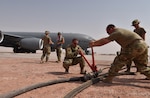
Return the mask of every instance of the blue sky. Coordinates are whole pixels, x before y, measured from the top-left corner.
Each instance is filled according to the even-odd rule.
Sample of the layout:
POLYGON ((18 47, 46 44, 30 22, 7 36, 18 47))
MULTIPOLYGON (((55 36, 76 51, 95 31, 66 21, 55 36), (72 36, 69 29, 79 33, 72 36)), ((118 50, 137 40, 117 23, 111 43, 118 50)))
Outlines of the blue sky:
MULTIPOLYGON (((150 29, 150 12, 149 14, 150 9, 149 4, 150 4, 150 0, 1 0, 0 3, 0 29, 3 31, 32 31, 43 32, 46 30, 48 30, 52 32, 59 32, 57 31, 68 33, 72 32, 73 33, 81 33, 86 34, 96 39, 103 38, 101 37, 107 36, 106 32, 105 31, 106 26, 111 23, 115 24, 118 27, 125 28, 131 30, 135 29, 131 26, 132 19, 133 20, 138 18, 141 22, 140 26, 144 27, 147 32, 146 36, 146 40, 149 45, 150 39, 149 35, 150 29)), ((105 46, 99 47, 99 48, 95 50, 98 51, 102 53, 105 52, 109 53, 113 53, 120 48, 119 46, 113 43, 112 43, 105 46)))

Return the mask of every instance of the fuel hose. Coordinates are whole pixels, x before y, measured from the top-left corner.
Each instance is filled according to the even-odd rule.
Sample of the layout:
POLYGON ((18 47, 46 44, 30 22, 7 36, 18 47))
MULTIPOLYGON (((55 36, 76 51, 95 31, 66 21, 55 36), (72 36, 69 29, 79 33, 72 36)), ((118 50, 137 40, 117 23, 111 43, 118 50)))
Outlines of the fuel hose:
MULTIPOLYGON (((96 78, 92 78, 92 79, 87 81, 87 82, 82 83, 81 85, 74 89, 64 96, 64 98, 72 98, 85 89, 94 84, 99 82, 100 81, 101 81, 108 76, 108 73, 104 73, 102 74, 101 74, 97 77, 96 78)), ((115 76, 126 75, 135 75, 135 73, 133 72, 121 72, 119 73, 115 76)))
POLYGON ((75 81, 79 81, 83 79, 83 77, 71 77, 73 78, 68 78, 56 80, 52 80, 45 82, 40 83, 31 85, 20 89, 9 92, 5 94, 1 94, 0 97, 1 98, 12 98, 16 96, 20 95, 29 91, 39 88, 51 85, 61 83, 75 81))

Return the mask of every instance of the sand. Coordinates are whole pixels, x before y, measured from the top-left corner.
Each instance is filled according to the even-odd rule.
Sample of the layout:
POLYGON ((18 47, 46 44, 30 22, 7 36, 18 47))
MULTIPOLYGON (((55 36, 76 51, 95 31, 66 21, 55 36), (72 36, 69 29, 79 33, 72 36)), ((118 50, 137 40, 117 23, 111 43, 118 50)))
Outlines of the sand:
MULTIPOLYGON (((54 51, 51 55, 49 62, 41 64, 40 63, 40 58, 43 52, 39 51, 35 54, 23 54, 19 53, 17 54, 10 52, 11 48, 9 51, 3 50, 0 51, 0 94, 4 94, 9 92, 15 90, 29 86, 35 84, 52 80, 61 79, 65 78, 82 76, 83 75, 79 74, 80 70, 79 65, 74 66, 70 67, 69 74, 64 73, 64 69, 62 66, 62 62, 60 63, 56 63, 56 55, 54 51)), ((150 98, 150 80, 144 80, 145 76, 140 74, 135 74, 137 75, 129 75, 119 76, 115 77, 113 83, 111 84, 100 82, 93 85, 84 90, 75 96, 75 98, 150 98)), ((31 91, 15 97, 16 98, 62 98, 69 92, 75 88, 81 85, 83 82, 79 81, 76 82, 70 82, 53 85, 41 88, 36 89, 31 91)), ((111 62, 113 61, 114 55, 95 55, 95 62, 98 68, 98 69, 103 68, 110 67, 111 62)), ((92 62, 91 55, 89 55, 85 57, 90 61, 91 64, 92 62)), ((91 70, 87 64, 85 68, 87 72, 91 72, 91 70)), ((132 68, 132 71, 134 72, 137 70, 134 68, 132 68)), ((107 69, 103 71, 104 73, 108 71, 108 69, 107 69)), ((62 56, 63 58, 64 56, 64 52, 62 56)))

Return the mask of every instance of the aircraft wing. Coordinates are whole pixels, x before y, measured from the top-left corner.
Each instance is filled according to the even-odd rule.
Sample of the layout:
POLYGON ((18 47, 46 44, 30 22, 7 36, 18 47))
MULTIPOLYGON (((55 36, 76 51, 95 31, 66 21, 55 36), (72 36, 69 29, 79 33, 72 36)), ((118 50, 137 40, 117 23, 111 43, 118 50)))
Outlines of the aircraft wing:
POLYGON ((11 34, 1 34, 1 43, 0 43, 2 46, 11 47, 12 47, 18 44, 18 43, 22 38, 23 37, 11 34))
POLYGON ((0 36, 0 45, 2 46, 9 47, 13 47, 14 49, 14 53, 16 49, 17 52, 20 48, 22 52, 23 50, 21 49, 27 50, 31 50, 36 51, 34 50, 42 49, 43 48, 43 44, 42 39, 34 37, 26 37, 18 35, 6 33, 1 33, 0 36))

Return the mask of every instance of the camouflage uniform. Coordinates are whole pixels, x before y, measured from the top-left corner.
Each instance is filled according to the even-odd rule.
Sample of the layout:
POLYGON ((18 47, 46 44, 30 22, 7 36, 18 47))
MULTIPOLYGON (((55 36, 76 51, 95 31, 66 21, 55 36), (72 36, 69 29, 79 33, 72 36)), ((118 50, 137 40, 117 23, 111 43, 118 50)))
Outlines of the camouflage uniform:
MULTIPOLYGON (((144 28, 141 27, 137 29, 134 29, 134 32, 138 34, 138 35, 142 37, 144 34, 145 36, 146 30, 145 32, 144 28)), ((143 39, 144 39, 144 38, 143 37, 143 39)))
MULTIPOLYGON (((136 29, 132 30, 145 40, 145 37, 146 31, 144 30, 145 29, 139 26, 137 27, 139 28, 134 28, 136 29)), ((127 67, 127 72, 129 72, 131 67, 132 61, 131 61, 126 65, 127 67)), ((140 23, 137 19, 132 22, 132 26, 137 25, 140 23)), ((139 69, 137 67, 137 72, 139 72, 139 69)))
POLYGON ((105 81, 112 81, 112 80, 116 74, 117 74, 119 70, 120 71, 122 67, 126 65, 129 62, 133 60, 134 61, 136 66, 139 70, 139 72, 140 72, 145 75, 149 78, 150 78, 150 70, 147 66, 148 62, 148 47, 144 40, 139 36, 137 34, 127 30, 119 28, 116 28, 114 32, 107 38, 112 41, 116 41, 122 48, 121 53, 115 57, 115 58, 109 71, 109 74, 105 81))
MULTIPOLYGON (((59 63, 61 60, 62 47, 63 43, 59 43, 62 42, 63 42, 64 38, 65 37, 60 36, 60 39, 58 36, 56 48, 56 52, 58 60, 59 63)), ((59 33, 58 32, 58 34, 59 34, 59 33)))
POLYGON ((139 26, 140 22, 138 19, 134 19, 136 20, 132 21, 132 26, 134 26, 135 27, 134 32, 138 34, 140 36, 145 40, 145 36, 146 32, 145 29, 139 26))
POLYGON ((42 63, 45 56, 46 56, 46 63, 49 59, 49 56, 51 52, 51 50, 50 43, 48 43, 52 40, 51 39, 48 35, 46 35, 42 38, 43 42, 43 46, 44 44, 43 49, 43 53, 41 57, 41 59, 42 63))
POLYGON ((81 71, 80 72, 81 74, 84 73, 85 62, 83 58, 81 56, 77 56, 80 55, 78 53, 78 49, 82 49, 81 48, 78 44, 76 47, 74 47, 71 45, 69 45, 66 49, 65 48, 66 52, 65 58, 63 63, 63 67, 64 67, 66 72, 70 71, 69 70, 69 66, 75 65, 79 63, 81 71))

